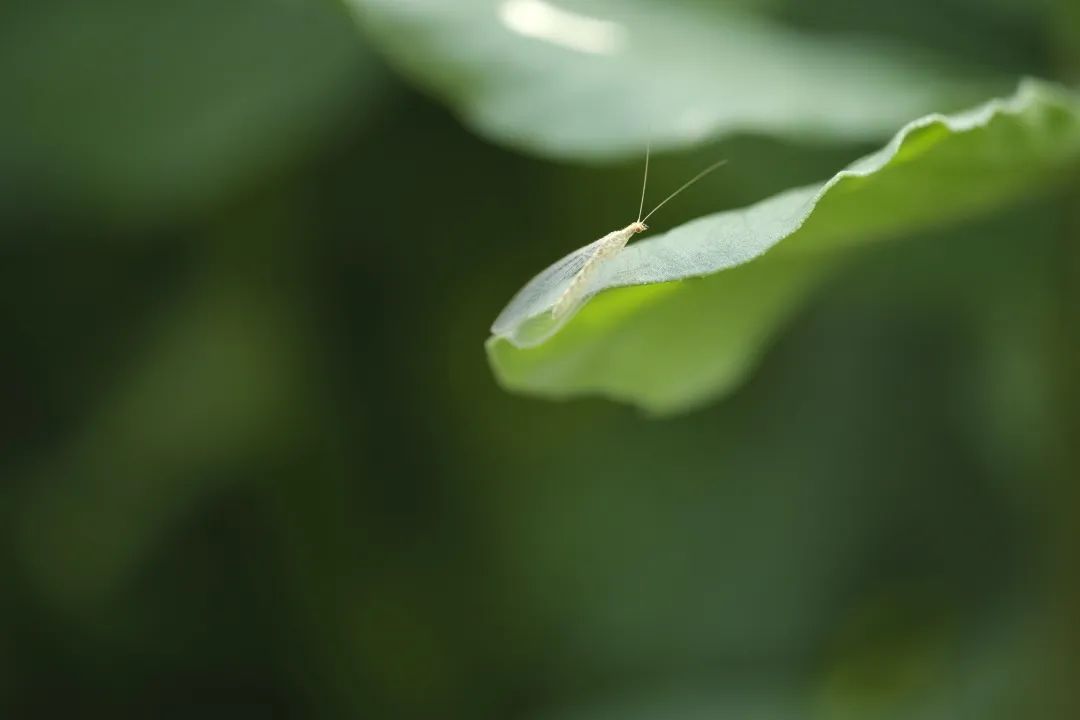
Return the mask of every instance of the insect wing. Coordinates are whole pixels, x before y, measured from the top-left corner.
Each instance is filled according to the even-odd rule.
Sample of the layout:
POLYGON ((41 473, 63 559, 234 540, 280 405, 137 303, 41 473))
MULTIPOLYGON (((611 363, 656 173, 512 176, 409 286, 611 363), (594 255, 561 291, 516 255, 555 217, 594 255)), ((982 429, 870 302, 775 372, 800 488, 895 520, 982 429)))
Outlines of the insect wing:
POLYGON ((594 255, 606 238, 602 238, 569 254, 542 271, 526 284, 510 301, 496 319, 492 327, 492 333, 501 336, 510 336, 518 326, 528 319, 549 311, 584 266, 594 255))

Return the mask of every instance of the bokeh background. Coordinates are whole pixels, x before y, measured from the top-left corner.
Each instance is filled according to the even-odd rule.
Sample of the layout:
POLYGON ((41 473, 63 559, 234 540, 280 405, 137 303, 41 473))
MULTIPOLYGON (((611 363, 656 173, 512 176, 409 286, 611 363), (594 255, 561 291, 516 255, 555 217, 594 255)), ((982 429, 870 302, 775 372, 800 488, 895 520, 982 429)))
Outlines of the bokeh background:
MULTIPOLYGON (((580 164, 532 157, 481 139, 388 66, 346 8, 329 0, 10 1, 0 11, 0 716, 186 717, 547 718, 573 720, 1069 718, 1075 689, 1078 610, 1076 331, 1079 184, 973 221, 881 245, 814 297, 735 394, 692 414, 660 422, 600 399, 555 403, 507 395, 493 382, 481 347, 492 319, 517 287, 553 259, 628 221, 637 199, 641 161, 580 164)), ((1002 73, 1071 80, 1077 66, 1073 1, 754 2, 750 3, 798 32, 901 39, 1002 73)), ((654 157, 653 188, 672 188, 707 159, 730 157, 730 166, 665 210, 662 227, 827 177, 878 143, 798 142, 748 134, 654 157)))

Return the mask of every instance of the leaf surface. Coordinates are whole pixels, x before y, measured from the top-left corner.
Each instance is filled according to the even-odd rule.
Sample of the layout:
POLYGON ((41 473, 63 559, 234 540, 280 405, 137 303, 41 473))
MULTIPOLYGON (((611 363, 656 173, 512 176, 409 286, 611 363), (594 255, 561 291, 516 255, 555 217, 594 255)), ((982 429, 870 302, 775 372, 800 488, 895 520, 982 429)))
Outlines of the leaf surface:
POLYGON ((563 273, 544 271, 524 287, 495 321, 486 349, 500 383, 509 389, 552 397, 600 394, 658 412, 674 412, 698 405, 736 386, 747 373, 767 342, 816 285, 844 260, 846 250, 985 212, 1043 188, 1080 159, 1080 97, 1050 84, 1026 81, 1015 95, 952 116, 930 115, 908 124, 881 150, 855 162, 824 183, 785 192, 749 207, 705 216, 660 235, 632 244, 594 275, 578 311, 556 319, 549 310, 568 280, 563 273))
POLYGON ((543 155, 599 159, 639 154, 647 142, 669 149, 741 131, 816 138, 879 139, 903 122, 934 109, 959 107, 993 92, 982 88, 988 77, 959 70, 949 60, 885 39, 832 38, 783 26, 762 16, 757 2, 700 3, 687 0, 659 3, 629 0, 348 0, 372 39, 398 68, 455 109, 473 129, 498 141, 543 155))

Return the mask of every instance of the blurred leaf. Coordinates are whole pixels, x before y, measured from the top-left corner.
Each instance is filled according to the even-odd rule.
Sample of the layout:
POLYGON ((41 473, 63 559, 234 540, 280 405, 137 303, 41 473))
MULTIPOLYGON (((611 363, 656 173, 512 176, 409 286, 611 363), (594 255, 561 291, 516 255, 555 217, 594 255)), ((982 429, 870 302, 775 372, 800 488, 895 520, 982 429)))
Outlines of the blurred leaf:
POLYGON ((620 1, 472 0, 450 3, 439 0, 349 0, 374 40, 402 70, 456 109, 474 129, 497 140, 542 154, 594 158, 638 154, 649 140, 656 146, 673 147, 739 131, 769 132, 811 137, 877 139, 901 123, 933 109, 982 98, 978 80, 943 61, 881 40, 862 42, 852 38, 824 39, 770 22, 750 10, 756 3, 719 3, 620 1))
POLYGON ((46 2, 15 2, 0 10, 0 80, 7 98, 0 119, 0 165, 20 178, 19 193, 61 197, 66 205, 83 206, 120 217, 141 216, 210 200, 239 183, 249 181, 310 150, 373 79, 360 44, 332 5, 315 1, 194 0, 178 3, 148 3, 137 0, 105 0, 89 3, 72 0, 50 0, 46 2))
POLYGON ((1043 76, 1054 72, 1055 66, 1047 52, 1047 34, 1054 22, 1054 0, 909 0, 901 4, 890 0, 867 0, 857 3, 846 0, 817 0, 810 4, 803 0, 769 0, 768 15, 795 27, 839 37, 855 35, 869 39, 899 39, 908 46, 947 53, 951 57, 963 58, 965 63, 1000 72, 1043 76))
POLYGON ((1051 85, 1028 82, 1013 97, 949 117, 932 115, 909 124, 883 149, 852 164, 824 184, 785 192, 751 207, 700 218, 659 237, 631 245, 599 270, 589 285, 589 295, 605 291, 578 316, 553 319, 550 309, 569 281, 550 268, 526 285, 497 319, 487 349, 495 373, 506 388, 553 397, 598 393, 658 412, 673 412, 697 405, 733 387, 746 374, 764 344, 815 282, 844 258, 837 250, 978 213, 1029 193, 1080 157, 1080 99, 1051 85), (753 260, 789 237, 795 237, 755 263, 720 273, 753 260))
MULTIPOLYGON (((825 289, 812 311, 783 341, 756 378, 726 403, 660 424, 601 403, 531 404, 507 400, 517 422, 510 424, 498 455, 522 454, 513 443, 532 444, 531 453, 489 481, 507 500, 494 511, 507 529, 496 543, 514 571, 514 588, 544 620, 544 639, 561 652, 553 662, 572 682, 601 673, 607 686, 639 685, 647 675, 669 680, 699 673, 724 681, 773 682, 777 673, 822 670, 824 661, 860 651, 834 638, 839 630, 866 639, 852 615, 893 596, 922 627, 978 624, 1016 588, 1037 590, 1026 572, 1033 555, 1009 505, 972 476, 966 427, 949 408, 962 407, 972 366, 967 328, 973 309, 960 301, 934 311, 942 297, 978 298, 1012 291, 1008 260, 1025 255, 1012 236, 1031 216, 1028 207, 964 226, 959 243, 946 230, 922 234, 913 243, 890 243, 825 289), (982 248, 989 249, 989 269, 981 257, 966 272, 957 261, 982 248), (998 216, 1010 219, 1002 233, 998 216)), ((1031 227, 1030 241, 1046 241, 1046 228, 1031 227)))

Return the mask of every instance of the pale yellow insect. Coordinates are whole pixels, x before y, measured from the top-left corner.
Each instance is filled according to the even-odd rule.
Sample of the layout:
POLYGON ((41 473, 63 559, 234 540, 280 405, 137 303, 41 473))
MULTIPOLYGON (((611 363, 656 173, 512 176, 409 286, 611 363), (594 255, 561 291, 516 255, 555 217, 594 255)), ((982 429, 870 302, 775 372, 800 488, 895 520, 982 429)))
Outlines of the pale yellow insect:
POLYGON ((603 263, 617 255, 627 244, 632 237, 649 229, 645 221, 661 207, 680 193, 711 172, 726 163, 726 159, 719 161, 699 173, 666 198, 642 218, 648 173, 650 149, 647 147, 643 184, 638 219, 621 229, 609 233, 596 242, 596 249, 572 278, 551 309, 552 317, 558 319, 565 315, 581 298, 588 288, 589 282, 603 263))

